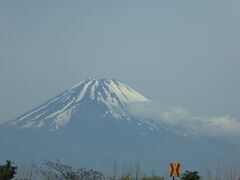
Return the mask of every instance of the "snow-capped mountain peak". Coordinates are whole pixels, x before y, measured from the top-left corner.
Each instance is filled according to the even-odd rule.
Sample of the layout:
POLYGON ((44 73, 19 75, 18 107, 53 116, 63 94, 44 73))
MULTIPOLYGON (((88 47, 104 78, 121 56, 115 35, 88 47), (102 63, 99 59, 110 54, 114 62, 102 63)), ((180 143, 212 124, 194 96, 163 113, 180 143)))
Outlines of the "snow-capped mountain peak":
POLYGON ((79 83, 71 88, 71 92, 76 92, 79 94, 76 101, 77 102, 81 101, 85 96, 87 96, 93 100, 96 99, 101 102, 106 104, 110 104, 115 105, 112 103, 118 103, 123 105, 126 104, 137 102, 146 102, 150 100, 136 91, 124 84, 116 80, 109 80, 103 79, 97 80, 93 79, 89 79, 79 83))
MULTIPOLYGON (((47 159, 60 158, 66 161, 70 162, 87 164, 87 166, 92 167, 97 164, 102 168, 102 162, 108 162, 108 164, 116 160, 119 162, 144 162, 147 168, 155 164, 155 168, 159 168, 159 162, 164 165, 173 160, 180 161, 187 167, 191 167, 196 162, 205 168, 214 161, 218 162, 220 157, 224 155, 231 160, 229 164, 240 158, 239 153, 239 148, 218 142, 214 142, 212 138, 208 139, 204 136, 200 135, 196 132, 183 127, 165 123, 165 121, 155 121, 147 117, 135 116, 128 112, 128 104, 150 102, 150 100, 121 82, 114 80, 110 80, 102 79, 98 80, 92 79, 87 79, 79 83, 31 111, 4 125, 0 126, 1 148, 1 157, 24 160, 28 159, 41 162, 43 157, 47 159), (205 162, 204 158, 210 160, 205 162)), ((139 106, 139 111, 143 109, 139 106)))
POLYGON ((150 102, 150 100, 141 94, 129 87, 123 83, 113 79, 113 80, 102 79, 96 80, 90 78, 80 82, 64 92, 52 99, 51 99, 42 105, 11 122, 7 124, 17 126, 23 128, 34 128, 51 127, 51 129, 57 129, 66 126, 73 116, 77 115, 80 117, 83 115, 80 113, 87 113, 88 110, 94 108, 92 111, 98 112, 97 116, 112 116, 113 118, 120 119, 129 116, 127 108, 128 104, 140 102, 150 102))

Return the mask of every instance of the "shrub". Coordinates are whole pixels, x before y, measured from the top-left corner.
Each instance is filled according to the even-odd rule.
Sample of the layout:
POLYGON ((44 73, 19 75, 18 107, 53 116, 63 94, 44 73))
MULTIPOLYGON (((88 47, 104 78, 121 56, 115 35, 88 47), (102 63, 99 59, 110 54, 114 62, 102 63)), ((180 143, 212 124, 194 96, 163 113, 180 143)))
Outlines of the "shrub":
POLYGON ((199 176, 197 171, 185 171, 185 173, 183 173, 181 179, 184 180, 200 180, 200 176, 199 176))
POLYGON ((45 179, 58 180, 81 180, 103 180, 104 178, 104 174, 100 172, 96 171, 92 169, 88 170, 84 168, 75 169, 70 166, 64 164, 59 161, 55 162, 49 161, 46 162, 47 167, 46 169, 40 168, 38 170, 40 173, 41 177, 45 179))
POLYGON ((9 180, 13 178, 15 177, 13 176, 17 173, 16 172, 17 167, 12 165, 12 162, 8 160, 6 160, 6 164, 4 165, 0 165, 0 180, 9 180))

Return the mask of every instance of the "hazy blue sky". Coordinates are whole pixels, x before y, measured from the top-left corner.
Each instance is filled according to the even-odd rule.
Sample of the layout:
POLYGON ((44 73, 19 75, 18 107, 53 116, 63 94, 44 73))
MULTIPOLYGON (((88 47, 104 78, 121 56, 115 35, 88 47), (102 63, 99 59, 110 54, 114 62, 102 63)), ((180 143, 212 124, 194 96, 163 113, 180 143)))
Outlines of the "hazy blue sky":
POLYGON ((190 0, 107 0, 63 1, 59 0, 53 1, 45 0, 37 1, 1 0, 0 5, 0 122, 11 120, 61 92, 87 77, 100 78, 115 78, 127 84, 152 99, 162 104, 185 107, 197 114, 214 116, 215 115, 230 115, 240 120, 240 12, 240 4, 238 0, 200 0, 196 1, 190 0))

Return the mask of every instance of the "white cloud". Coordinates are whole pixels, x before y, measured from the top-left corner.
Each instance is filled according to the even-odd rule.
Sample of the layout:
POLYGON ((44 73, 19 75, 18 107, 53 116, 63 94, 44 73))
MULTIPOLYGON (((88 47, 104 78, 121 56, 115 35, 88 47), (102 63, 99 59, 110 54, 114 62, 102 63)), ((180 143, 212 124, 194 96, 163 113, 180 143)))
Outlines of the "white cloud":
POLYGON ((138 103, 134 104, 130 104, 129 109, 131 114, 136 117, 141 118, 151 119, 157 122, 161 122, 173 126, 181 126, 198 132, 199 134, 216 138, 233 143, 240 144, 240 121, 228 115, 222 116, 197 116, 192 113, 186 109, 181 107, 165 107, 158 104, 150 103, 138 103))

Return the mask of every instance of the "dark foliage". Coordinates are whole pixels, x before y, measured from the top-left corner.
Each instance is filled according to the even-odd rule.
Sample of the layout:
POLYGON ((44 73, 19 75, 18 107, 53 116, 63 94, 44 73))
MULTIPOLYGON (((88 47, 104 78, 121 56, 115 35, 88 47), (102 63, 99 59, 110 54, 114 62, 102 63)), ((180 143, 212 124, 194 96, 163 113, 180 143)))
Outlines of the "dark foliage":
POLYGON ((184 180, 200 180, 200 176, 199 176, 197 171, 185 171, 185 173, 183 173, 181 179, 184 180))
POLYGON ((2 165, 0 165, 0 180, 9 180, 13 178, 15 177, 13 176, 17 173, 16 172, 17 167, 12 165, 12 162, 8 160, 7 159, 6 164, 2 165))

